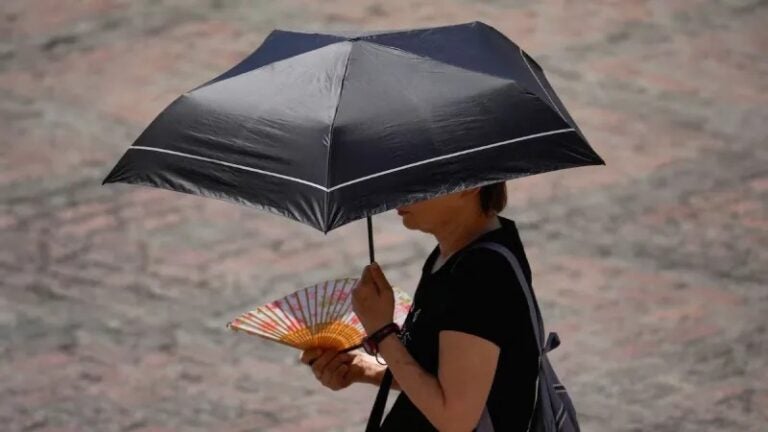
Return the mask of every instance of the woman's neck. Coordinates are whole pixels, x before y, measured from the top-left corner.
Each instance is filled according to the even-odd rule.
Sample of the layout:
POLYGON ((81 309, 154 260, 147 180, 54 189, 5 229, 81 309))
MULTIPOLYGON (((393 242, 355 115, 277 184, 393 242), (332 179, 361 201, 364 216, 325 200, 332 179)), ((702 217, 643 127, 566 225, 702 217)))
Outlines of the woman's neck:
POLYGON ((495 214, 491 216, 482 215, 469 221, 459 220, 446 226, 444 230, 434 234, 437 239, 439 246, 440 254, 438 258, 445 260, 457 251, 487 232, 501 227, 501 222, 495 214))

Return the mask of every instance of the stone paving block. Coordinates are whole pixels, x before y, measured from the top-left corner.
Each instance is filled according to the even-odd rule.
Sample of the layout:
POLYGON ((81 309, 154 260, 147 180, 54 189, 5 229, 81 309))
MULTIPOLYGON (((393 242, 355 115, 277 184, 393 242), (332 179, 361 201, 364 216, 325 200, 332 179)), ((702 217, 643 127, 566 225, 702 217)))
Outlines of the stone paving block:
POLYGON ((35 98, 44 96, 98 110, 121 120, 138 124, 146 124, 163 108, 181 93, 196 85, 201 84, 212 75, 222 72, 249 53, 250 46, 245 45, 239 29, 229 23, 213 20, 187 23, 169 27, 167 31, 160 34, 129 39, 82 53, 73 53, 59 61, 33 73, 13 70, 0 74, 0 87, 22 96, 35 98), (205 52, 216 51, 216 56, 192 56, 184 54, 194 52, 205 52), (171 80, 157 79, 158 74, 175 77, 171 80), (84 75, 90 77, 86 87, 81 80, 84 75), (148 64, 154 65, 151 69, 142 66, 148 64), (143 89, 137 93, 136 88, 143 89))
POLYGON ((9 22, 3 33, 7 32, 6 36, 16 37, 31 36, 41 33, 54 32, 58 29, 82 20, 95 17, 103 13, 123 8, 128 2, 124 0, 88 0, 84 1, 72 0, 59 1, 55 0, 42 0, 33 2, 14 1, 8 3, 4 9, 4 19, 9 22))

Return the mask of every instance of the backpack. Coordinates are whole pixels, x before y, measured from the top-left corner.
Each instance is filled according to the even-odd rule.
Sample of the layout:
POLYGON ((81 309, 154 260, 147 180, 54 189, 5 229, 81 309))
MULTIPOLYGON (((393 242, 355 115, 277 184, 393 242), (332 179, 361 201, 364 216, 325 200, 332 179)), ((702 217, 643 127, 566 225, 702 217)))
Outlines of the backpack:
MULTIPOLYGON (((540 311, 531 289, 528 284, 518 260, 508 248, 496 242, 482 242, 471 246, 467 250, 482 247, 493 249, 502 254, 508 261, 512 267, 525 293, 528 303, 535 335, 539 348, 539 371, 536 383, 534 405, 534 409, 526 432, 580 432, 575 409, 566 389, 557 376, 549 361, 547 353, 555 349, 561 342, 556 332, 550 332, 545 343, 543 339, 544 329, 540 311)), ((391 371, 387 367, 366 427, 366 432, 375 432, 379 431, 385 405, 392 380, 391 371)), ((495 432, 486 408, 473 432, 495 432)))

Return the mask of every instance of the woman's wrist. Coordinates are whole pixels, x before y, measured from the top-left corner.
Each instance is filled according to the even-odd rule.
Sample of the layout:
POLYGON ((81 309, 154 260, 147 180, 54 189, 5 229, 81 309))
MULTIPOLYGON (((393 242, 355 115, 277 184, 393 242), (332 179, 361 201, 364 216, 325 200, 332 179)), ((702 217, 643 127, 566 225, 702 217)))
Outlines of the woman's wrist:
MULTIPOLYGON (((378 343, 379 355, 383 358, 384 354, 381 351, 393 352, 390 350, 394 349, 394 346, 401 343, 400 339, 396 333, 392 333, 387 335, 378 343)), ((386 358, 382 360, 386 362, 386 358)))
POLYGON ((401 341, 396 333, 388 333, 379 343, 379 347, 380 347, 385 344, 395 343, 401 341))
POLYGON ((379 365, 370 355, 360 353, 356 360, 360 362, 360 368, 362 369, 362 373, 356 382, 366 383, 378 386, 381 382, 385 368, 387 367, 379 365))

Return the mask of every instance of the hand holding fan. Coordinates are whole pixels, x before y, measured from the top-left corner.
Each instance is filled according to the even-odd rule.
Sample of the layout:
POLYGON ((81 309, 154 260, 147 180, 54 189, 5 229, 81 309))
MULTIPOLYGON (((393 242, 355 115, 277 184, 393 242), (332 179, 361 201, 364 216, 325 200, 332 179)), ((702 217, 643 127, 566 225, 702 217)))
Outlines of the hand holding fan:
MULTIPOLYGON (((367 333, 352 309, 351 292, 357 282, 358 278, 343 278, 319 283, 302 289, 240 315, 226 324, 230 329, 255 335, 303 350, 313 348, 334 349, 340 351, 348 351, 358 347, 367 333)), ((409 294, 394 286, 395 305, 393 321, 402 326, 412 302, 409 294)))

